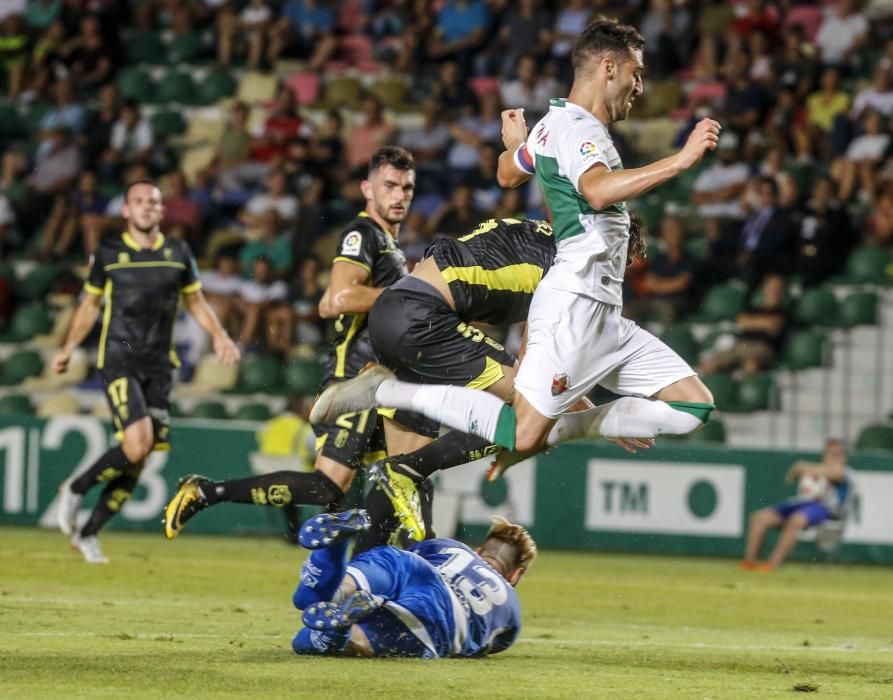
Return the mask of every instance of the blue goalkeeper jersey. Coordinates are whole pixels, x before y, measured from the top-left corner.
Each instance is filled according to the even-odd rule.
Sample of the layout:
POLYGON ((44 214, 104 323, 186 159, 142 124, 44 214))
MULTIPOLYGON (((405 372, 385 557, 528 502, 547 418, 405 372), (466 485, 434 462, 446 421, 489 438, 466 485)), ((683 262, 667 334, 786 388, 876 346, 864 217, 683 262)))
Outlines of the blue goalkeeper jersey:
POLYGON ((454 629, 452 655, 468 657, 501 652, 510 647, 517 638, 521 627, 520 606, 514 589, 503 577, 466 545, 451 539, 440 538, 423 541, 407 550, 422 558, 434 567, 452 597, 454 629))

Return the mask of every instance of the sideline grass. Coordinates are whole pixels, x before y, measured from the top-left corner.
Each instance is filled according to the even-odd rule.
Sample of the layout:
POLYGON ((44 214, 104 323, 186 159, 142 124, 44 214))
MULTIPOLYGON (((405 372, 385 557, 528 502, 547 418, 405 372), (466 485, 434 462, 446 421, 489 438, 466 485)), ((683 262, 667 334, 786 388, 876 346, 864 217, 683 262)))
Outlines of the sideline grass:
POLYGON ((290 600, 303 552, 273 539, 182 537, 169 543, 159 535, 108 533, 102 542, 113 563, 106 567, 84 565, 58 533, 0 527, 0 697, 5 698, 263 698, 507 698, 761 698, 791 695, 795 686, 818 689, 819 697, 893 698, 893 573, 884 569, 793 565, 775 574, 741 573, 728 561, 544 552, 520 587, 525 626, 520 641, 508 652, 487 659, 430 661, 296 658, 289 643, 300 624, 290 600))

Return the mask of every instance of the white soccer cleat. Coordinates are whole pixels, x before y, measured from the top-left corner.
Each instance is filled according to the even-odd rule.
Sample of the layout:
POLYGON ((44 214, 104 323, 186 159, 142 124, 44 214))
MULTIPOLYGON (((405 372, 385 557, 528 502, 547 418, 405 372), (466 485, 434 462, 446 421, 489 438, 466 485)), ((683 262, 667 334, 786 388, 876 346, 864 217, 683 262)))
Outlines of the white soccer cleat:
POLYGON ((74 493, 71 489, 71 478, 62 483, 59 489, 59 501, 56 515, 58 527, 64 535, 70 536, 75 532, 77 515, 84 496, 74 493))
POLYGON ((110 561, 102 552, 96 535, 83 538, 76 534, 72 539, 72 545, 80 551, 87 563, 94 564, 106 564, 110 561))
POLYGON ((356 377, 350 380, 333 384, 321 393, 310 411, 310 422, 314 425, 333 422, 338 416, 361 411, 378 406, 375 399, 376 391, 383 381, 396 378, 394 374, 390 369, 377 365, 362 372, 356 377))

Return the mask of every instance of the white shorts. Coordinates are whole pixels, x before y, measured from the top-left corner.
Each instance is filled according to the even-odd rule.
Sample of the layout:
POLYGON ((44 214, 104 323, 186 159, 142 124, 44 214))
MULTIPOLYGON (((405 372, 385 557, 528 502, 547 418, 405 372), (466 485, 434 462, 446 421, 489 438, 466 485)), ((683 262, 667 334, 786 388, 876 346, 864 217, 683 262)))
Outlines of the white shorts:
POLYGON ((556 289, 541 283, 534 295, 528 316, 527 347, 515 380, 515 387, 542 416, 554 419, 565 412, 598 384, 617 394, 650 397, 668 385, 697 374, 678 354, 652 334, 621 315, 621 308, 573 292, 556 289))

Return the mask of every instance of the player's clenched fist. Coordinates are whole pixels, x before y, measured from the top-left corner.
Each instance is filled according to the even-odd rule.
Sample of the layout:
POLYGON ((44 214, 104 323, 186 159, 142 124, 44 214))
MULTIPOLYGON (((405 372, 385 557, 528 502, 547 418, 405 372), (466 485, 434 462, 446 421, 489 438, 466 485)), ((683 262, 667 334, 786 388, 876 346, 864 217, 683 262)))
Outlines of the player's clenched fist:
POLYGON ((528 131, 524 117, 524 110, 522 108, 504 110, 501 114, 502 120, 502 138, 504 146, 508 150, 513 150, 526 141, 527 137, 528 131))
POLYGON ((54 372, 59 374, 66 373, 70 359, 71 351, 63 348, 58 351, 53 358, 51 366, 54 372))
POLYGON ((683 169, 690 169, 697 164, 708 150, 714 150, 718 142, 721 126, 717 121, 709 118, 704 118, 697 123, 682 149, 678 152, 678 158, 683 169))

